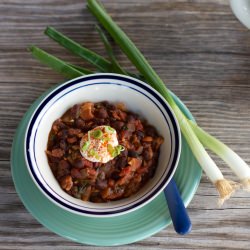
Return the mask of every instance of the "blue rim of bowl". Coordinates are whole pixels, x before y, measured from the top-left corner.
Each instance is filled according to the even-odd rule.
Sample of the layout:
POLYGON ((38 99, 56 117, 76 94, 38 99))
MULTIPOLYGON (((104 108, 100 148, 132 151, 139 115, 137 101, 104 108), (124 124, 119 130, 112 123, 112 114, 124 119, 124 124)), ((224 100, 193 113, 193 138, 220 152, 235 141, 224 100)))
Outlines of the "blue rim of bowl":
MULTIPOLYGON (((53 91, 43 98, 40 104, 34 112, 30 120, 26 131, 25 138, 25 158, 28 168, 29 172, 35 183, 44 194, 54 202, 58 205, 70 211, 78 213, 85 215, 100 216, 111 216, 119 215, 126 212, 131 211, 138 208, 147 203, 157 196, 166 186, 170 180, 172 178, 177 167, 180 154, 181 143, 181 139, 180 130, 176 119, 171 109, 167 103, 159 93, 151 87, 141 81, 134 78, 116 74, 101 73, 86 76, 82 76, 78 78, 69 81, 63 84, 58 87, 53 91), (110 211, 101 211, 95 212, 74 207, 65 203, 56 197, 50 192, 44 186, 36 175, 35 171, 33 167, 31 158, 30 157, 29 144, 34 124, 36 120, 40 113, 48 102, 58 94, 69 87, 92 80, 102 80, 102 82, 109 79, 114 80, 122 81, 139 87, 144 90, 150 94, 161 104, 168 115, 172 125, 174 133, 177 137, 174 154, 171 165, 169 166, 167 175, 165 177, 161 182, 161 184, 149 195, 147 195, 138 202, 136 202, 131 205, 126 205, 126 207, 110 211)), ((144 93, 141 94, 145 95, 144 93)))

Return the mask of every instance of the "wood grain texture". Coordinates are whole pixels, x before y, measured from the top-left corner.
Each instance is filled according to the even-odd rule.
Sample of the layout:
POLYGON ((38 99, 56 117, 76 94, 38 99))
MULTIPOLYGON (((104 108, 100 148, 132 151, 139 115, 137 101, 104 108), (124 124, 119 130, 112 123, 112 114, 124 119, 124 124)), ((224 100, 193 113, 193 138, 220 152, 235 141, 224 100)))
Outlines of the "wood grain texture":
MULTIPOLYGON (((195 0, 191 1, 155 0, 118 1, 106 0, 102 1, 111 15, 128 34, 142 51, 170 89, 176 93, 189 108, 200 125, 226 143, 237 152, 250 164, 250 32, 241 25, 232 13, 227 0, 195 0)), ((26 211, 15 191, 11 177, 9 160, 12 140, 16 128, 24 113, 35 99, 51 86, 64 80, 61 76, 35 61, 27 50, 28 45, 35 44, 73 63, 88 66, 78 58, 73 56, 42 34, 47 24, 55 27, 77 41, 105 55, 103 47, 93 26, 96 22, 86 9, 85 1, 47 0, 1 0, 0 6, 0 163, 0 249, 100 249, 100 248, 81 245, 59 237, 42 226, 26 211)), ((217 197, 216 191, 204 175, 198 190, 188 209, 193 225, 192 233, 187 236, 176 235, 172 226, 145 240, 117 248, 123 250, 148 249, 250 249, 250 194, 238 192, 219 210, 216 205, 217 197)), ((218 158, 214 157, 226 177, 235 179, 230 170, 218 158)), ((130 69, 134 69, 119 50, 115 47, 120 63, 130 69)))

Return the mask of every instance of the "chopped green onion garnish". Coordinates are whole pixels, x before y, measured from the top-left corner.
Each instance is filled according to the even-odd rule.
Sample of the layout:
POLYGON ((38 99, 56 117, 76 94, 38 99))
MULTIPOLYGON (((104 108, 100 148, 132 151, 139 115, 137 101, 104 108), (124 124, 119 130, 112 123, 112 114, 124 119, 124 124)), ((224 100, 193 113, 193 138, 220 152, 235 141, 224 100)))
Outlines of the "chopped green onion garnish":
POLYGON ((119 145, 114 148, 112 145, 108 144, 107 146, 108 152, 112 155, 110 156, 115 157, 119 155, 121 151, 124 151, 125 149, 125 147, 121 145, 119 145))
POLYGON ((110 144, 108 144, 107 147, 108 152, 111 153, 114 149, 112 145, 110 144))
POLYGON ((91 149, 89 152, 90 157, 91 156, 95 156, 96 152, 94 149, 91 149))
POLYGON ((90 131, 88 131, 88 141, 90 141, 90 131))
POLYGON ((110 138, 108 137, 103 137, 102 140, 106 142, 106 141, 110 141, 110 138))
POLYGON ((95 156, 95 158, 98 160, 100 160, 100 156, 96 151, 95 156))
POLYGON ((119 154, 120 152, 125 150, 125 147, 122 145, 118 145, 116 148, 118 152, 119 150, 119 154))
POLYGON ((112 157, 116 157, 118 154, 118 153, 115 149, 112 154, 112 157))
POLYGON ((110 133, 114 133, 115 132, 115 128, 114 130, 113 128, 109 126, 105 126, 105 132, 110 133))
POLYGON ((90 144, 89 140, 88 142, 87 140, 83 145, 82 149, 83 151, 87 150, 90 144))
POLYGON ((115 157, 116 155, 116 151, 114 147, 110 144, 108 144, 107 147, 108 152, 110 153, 112 157, 115 157))
POLYGON ((103 136, 103 132, 100 130, 96 130, 91 133, 91 134, 95 139, 99 139, 103 136))

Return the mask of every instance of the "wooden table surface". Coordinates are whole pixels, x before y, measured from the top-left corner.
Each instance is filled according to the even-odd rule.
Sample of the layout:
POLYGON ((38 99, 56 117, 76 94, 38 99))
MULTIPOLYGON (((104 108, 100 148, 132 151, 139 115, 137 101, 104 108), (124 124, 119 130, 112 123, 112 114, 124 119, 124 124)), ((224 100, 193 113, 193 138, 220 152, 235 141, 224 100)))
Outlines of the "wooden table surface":
MULTIPOLYGON (((250 164, 250 32, 242 26, 232 13, 227 0, 194 0, 190 1, 156 0, 119 1, 103 0, 104 4, 112 16, 134 41, 171 90, 175 92, 189 108, 200 125, 226 143, 250 164)), ((0 0, 0 162, 0 249, 101 249, 72 242, 57 235, 39 224, 25 208, 16 193, 10 172, 10 153, 13 136, 20 120, 31 104, 46 90, 57 83, 65 80, 61 76, 34 60, 27 50, 28 45, 35 44, 71 62, 87 66, 78 58, 73 56, 43 35, 44 28, 48 25, 54 26, 72 38, 104 55, 103 47, 94 28, 95 20, 86 9, 85 1, 79 0, 72 1, 60 0, 0 0)), ((132 244, 118 247, 116 249, 228 249, 250 249, 250 193, 238 192, 221 208, 217 207, 217 193, 204 174, 199 187, 188 209, 193 225, 193 231, 187 236, 177 235, 171 226, 149 238, 132 244)), ((219 158, 214 157, 226 177, 236 180, 234 176, 219 158)), ((118 58, 125 67, 132 68, 124 55, 117 49, 118 58)))

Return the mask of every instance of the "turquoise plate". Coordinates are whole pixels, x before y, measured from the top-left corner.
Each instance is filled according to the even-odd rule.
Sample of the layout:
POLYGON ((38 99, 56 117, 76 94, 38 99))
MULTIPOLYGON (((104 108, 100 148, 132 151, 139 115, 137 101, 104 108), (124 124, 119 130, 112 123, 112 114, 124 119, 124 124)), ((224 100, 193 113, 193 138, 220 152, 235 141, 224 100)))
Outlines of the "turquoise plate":
MULTIPOLYGON (((77 242, 91 245, 106 246, 127 244, 141 240, 154 234, 171 224, 171 220, 164 195, 163 193, 148 204, 137 210, 124 215, 108 218, 97 218, 81 216, 64 210, 54 204, 42 194, 33 182, 26 167, 24 156, 24 136, 29 119, 43 97, 49 93, 52 89, 43 95, 32 105, 24 116, 17 129, 12 148, 11 161, 12 175, 16 190, 28 211, 43 225, 55 233, 69 239, 77 242)), ((183 137, 182 150, 180 160, 174 177, 186 207, 189 204, 197 189, 201 178, 201 169, 183 137)), ((193 119, 192 115, 181 101, 177 97, 173 95, 178 105, 185 114, 191 119, 193 119)))

